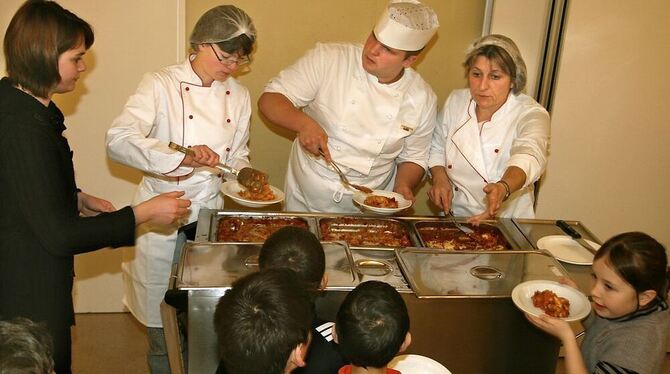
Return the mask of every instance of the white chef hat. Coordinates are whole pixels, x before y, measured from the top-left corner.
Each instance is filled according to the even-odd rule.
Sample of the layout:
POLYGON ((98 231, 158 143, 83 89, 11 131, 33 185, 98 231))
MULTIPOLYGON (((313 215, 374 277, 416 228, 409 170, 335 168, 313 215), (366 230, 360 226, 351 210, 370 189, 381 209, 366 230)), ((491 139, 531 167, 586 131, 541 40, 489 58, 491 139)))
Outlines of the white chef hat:
POLYGON ((413 51, 422 50, 436 32, 439 25, 437 16, 433 9, 423 4, 416 0, 392 0, 385 9, 375 27, 374 28, 374 34, 379 42, 389 47, 405 51, 413 51))
POLYGON ((221 43, 235 38, 243 34, 253 41, 256 36, 256 30, 252 20, 244 11, 232 5, 222 5, 210 9, 199 18, 191 34, 190 39, 191 44, 210 43, 221 43))
POLYGON ((512 39, 506 36, 498 34, 491 34, 482 37, 474 43, 472 45, 467 52, 466 61, 468 61, 475 56, 479 54, 482 48, 491 45, 502 49, 510 56, 514 64, 513 91, 516 95, 525 88, 527 76, 527 69, 525 63, 517 46, 512 39))

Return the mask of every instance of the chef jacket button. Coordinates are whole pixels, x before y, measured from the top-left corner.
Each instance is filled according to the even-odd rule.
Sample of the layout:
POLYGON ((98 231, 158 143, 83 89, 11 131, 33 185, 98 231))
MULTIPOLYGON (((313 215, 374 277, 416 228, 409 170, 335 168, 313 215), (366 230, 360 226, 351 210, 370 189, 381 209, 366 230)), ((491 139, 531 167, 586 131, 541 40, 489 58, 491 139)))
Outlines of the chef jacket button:
POLYGON ((189 119, 193 119, 193 115, 189 115, 188 117, 189 119))
POLYGON ((226 151, 229 152, 230 150, 229 146, 228 148, 227 146, 226 151))
POLYGON ((229 123, 232 121, 230 119, 226 119, 226 122, 229 123))
POLYGON ((448 169, 452 169, 452 165, 450 164, 448 165, 447 166, 448 169))
POLYGON ((392 117, 392 115, 391 114, 387 114, 386 118, 387 117, 389 119, 393 118, 392 117))
POLYGON ((494 149, 495 154, 496 153, 499 153, 499 149, 494 149))
POLYGON ((230 91, 228 89, 226 92, 226 95, 230 95, 230 91))
POLYGON ((454 188, 455 191, 459 191, 459 189, 456 185, 454 188))
POLYGON ((356 101, 355 100, 351 100, 351 104, 356 104, 356 101))
POLYGON ((191 89, 189 87, 185 87, 185 91, 189 91, 191 89))

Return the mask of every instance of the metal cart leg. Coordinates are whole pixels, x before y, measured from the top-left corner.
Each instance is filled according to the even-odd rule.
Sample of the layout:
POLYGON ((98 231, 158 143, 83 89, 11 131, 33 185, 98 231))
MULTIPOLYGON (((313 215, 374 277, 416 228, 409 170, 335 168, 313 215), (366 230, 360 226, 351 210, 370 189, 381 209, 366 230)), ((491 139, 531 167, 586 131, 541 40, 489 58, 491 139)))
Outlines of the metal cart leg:
POLYGON ((160 307, 161 318, 163 325, 169 362, 172 374, 185 374, 184 363, 182 357, 182 347, 177 317, 176 309, 162 301, 160 307))

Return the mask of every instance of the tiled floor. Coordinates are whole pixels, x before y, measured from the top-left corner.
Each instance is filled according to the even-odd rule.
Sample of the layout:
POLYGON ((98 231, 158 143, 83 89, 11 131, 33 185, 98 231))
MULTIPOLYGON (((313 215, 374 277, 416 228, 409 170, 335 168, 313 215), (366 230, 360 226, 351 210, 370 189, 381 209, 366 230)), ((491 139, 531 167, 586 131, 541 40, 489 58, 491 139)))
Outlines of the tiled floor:
MULTIPOLYGON (((148 374, 149 370, 146 361, 147 344, 145 328, 140 324, 128 313, 111 313, 107 314, 77 314, 76 319, 76 326, 73 333, 73 373, 78 374, 148 374)), ((667 357, 663 373, 670 374, 670 358, 667 357)), ((565 373, 561 358, 555 374, 561 374, 565 373)))

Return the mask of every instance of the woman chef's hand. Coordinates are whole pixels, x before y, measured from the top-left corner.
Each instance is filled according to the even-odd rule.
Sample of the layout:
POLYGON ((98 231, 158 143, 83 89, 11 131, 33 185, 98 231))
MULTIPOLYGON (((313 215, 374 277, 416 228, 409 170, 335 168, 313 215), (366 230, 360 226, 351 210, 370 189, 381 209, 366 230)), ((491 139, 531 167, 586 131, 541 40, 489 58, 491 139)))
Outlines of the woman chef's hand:
POLYGON ((220 161, 220 156, 206 145, 196 145, 187 147, 194 152, 194 155, 187 154, 182 161, 180 165, 181 166, 191 167, 195 168, 205 166, 214 167, 218 165, 220 161))
POLYGON ((145 222, 150 221, 160 224, 170 224, 174 222, 188 214, 191 201, 187 199, 180 199, 186 193, 183 191, 175 191, 164 193, 154 197, 140 204, 133 208, 136 224, 140 224, 145 222))
POLYGON ((104 212, 112 212, 117 210, 112 203, 106 200, 87 194, 83 192, 79 191, 77 194, 78 204, 78 209, 81 215, 88 217, 92 217, 104 212))
POLYGON ((328 136, 321 126, 315 121, 311 120, 301 127, 297 133, 300 145, 307 151, 315 155, 320 155, 320 150, 323 154, 326 162, 330 163, 332 160, 327 144, 328 140, 328 136))
POLYGON ((506 193, 505 187, 500 183, 488 183, 483 189, 486 195, 486 210, 479 214, 471 217, 466 221, 474 225, 479 225, 482 221, 496 216, 503 203, 506 193))
POLYGON ((433 203, 445 212, 449 212, 451 208, 451 204, 453 197, 453 188, 444 168, 440 166, 431 167, 432 185, 427 194, 433 203))

